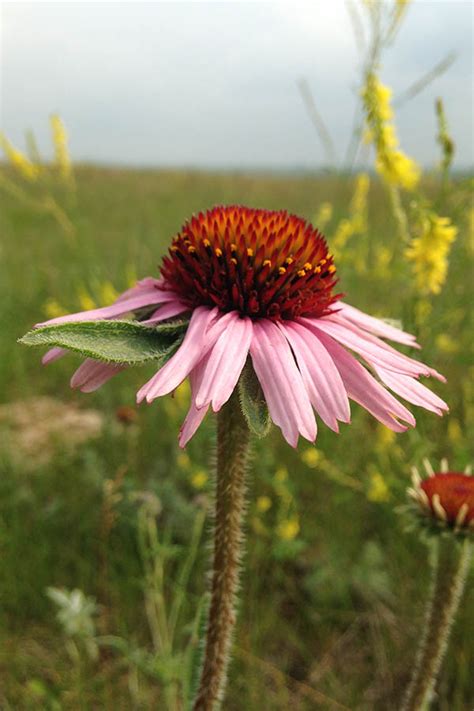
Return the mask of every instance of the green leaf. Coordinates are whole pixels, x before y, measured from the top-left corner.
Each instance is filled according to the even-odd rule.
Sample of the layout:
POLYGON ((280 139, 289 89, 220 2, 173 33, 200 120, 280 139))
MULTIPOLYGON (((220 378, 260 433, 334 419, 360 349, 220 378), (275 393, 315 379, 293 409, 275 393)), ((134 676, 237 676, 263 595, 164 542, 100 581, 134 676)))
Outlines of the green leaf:
POLYGON ((239 391, 241 408, 250 430, 257 436, 261 438, 267 435, 271 426, 271 421, 263 392, 249 357, 239 379, 239 391))
POLYGON ((157 360, 164 360, 170 357, 182 341, 188 324, 184 322, 161 325, 154 327, 142 325, 138 322, 104 320, 102 321, 85 321, 45 326, 28 332, 19 342, 28 345, 35 346, 62 347, 94 359, 110 362, 131 365, 157 360))

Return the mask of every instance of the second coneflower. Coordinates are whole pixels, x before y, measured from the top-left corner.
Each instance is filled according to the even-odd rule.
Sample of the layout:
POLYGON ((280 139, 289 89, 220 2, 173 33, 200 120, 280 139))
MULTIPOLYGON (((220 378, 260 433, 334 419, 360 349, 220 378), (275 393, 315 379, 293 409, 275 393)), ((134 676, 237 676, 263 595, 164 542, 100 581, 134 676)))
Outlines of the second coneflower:
POLYGON ((317 434, 316 413, 328 427, 338 432, 338 422, 350 422, 349 399, 357 402, 385 425, 398 433, 416 424, 412 413, 388 391, 439 415, 448 409, 443 401, 419 382, 420 375, 445 380, 437 371, 393 349, 383 338, 417 348, 414 337, 345 303, 336 291, 336 269, 323 236, 304 220, 281 210, 277 212, 235 206, 215 208, 188 221, 175 237, 163 261, 159 278, 146 278, 120 296, 111 306, 60 317, 41 324, 21 340, 29 345, 48 344, 55 347, 46 354, 44 362, 54 361, 69 349, 89 356, 73 375, 71 385, 90 393, 127 366, 154 360, 160 367, 138 392, 138 401, 149 401, 172 392, 189 376, 192 394, 190 409, 180 433, 180 444, 185 447, 210 408, 218 413, 214 562, 208 627, 199 689, 194 702, 194 710, 212 711, 223 697, 232 631, 235 623, 235 599, 241 555, 246 466, 250 431, 260 435, 266 431, 267 411, 290 445, 296 446, 300 435, 313 442, 317 434), (132 321, 108 321, 126 317, 132 321))

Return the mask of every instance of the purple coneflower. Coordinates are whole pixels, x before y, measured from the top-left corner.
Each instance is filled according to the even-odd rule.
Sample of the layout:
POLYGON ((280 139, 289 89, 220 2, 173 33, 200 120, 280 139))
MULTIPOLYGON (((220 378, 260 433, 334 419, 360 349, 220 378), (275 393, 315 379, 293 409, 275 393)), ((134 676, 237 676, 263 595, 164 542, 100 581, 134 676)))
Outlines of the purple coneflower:
MULTIPOLYGON (((345 303, 335 291, 336 269, 323 236, 305 221, 284 211, 268 211, 235 206, 217 207, 188 221, 177 235, 163 261, 160 279, 146 278, 124 293, 110 306, 56 318, 38 326, 123 317, 131 314, 150 327, 160 322, 189 315, 189 325, 180 348, 137 393, 138 402, 168 394, 189 376, 192 390, 192 404, 180 433, 180 445, 184 447, 198 428, 210 406, 216 413, 228 401, 238 382, 249 354, 273 422, 279 426, 290 445, 296 446, 300 435, 313 442, 317 434, 315 411, 326 425, 337 432, 339 422, 350 422, 349 400, 354 400, 390 429, 400 432, 416 424, 412 413, 389 392, 439 415, 448 409, 445 402, 419 382, 420 375, 445 380, 437 371, 395 350, 381 338, 418 348, 414 337, 345 303)), ((125 366, 86 359, 72 377, 71 385, 85 392, 96 390, 125 366)), ((43 363, 52 362, 66 351, 55 347, 44 356, 43 363)))

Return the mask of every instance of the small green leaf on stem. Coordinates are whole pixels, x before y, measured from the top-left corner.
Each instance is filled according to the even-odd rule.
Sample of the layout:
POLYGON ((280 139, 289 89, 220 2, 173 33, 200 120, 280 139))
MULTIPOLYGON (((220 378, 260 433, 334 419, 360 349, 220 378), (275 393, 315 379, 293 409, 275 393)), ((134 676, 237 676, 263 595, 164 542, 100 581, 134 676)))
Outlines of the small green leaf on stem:
POLYGON ((261 438, 267 435, 271 427, 271 423, 264 395, 250 359, 249 358, 242 372, 239 382, 239 391, 241 408, 248 426, 252 433, 261 438))
POLYGON ((175 351, 182 341, 187 325, 183 322, 161 325, 155 327, 142 325, 138 322, 104 320, 102 321, 87 321, 66 323, 46 326, 28 332, 19 342, 27 345, 36 346, 61 347, 101 361, 133 365, 155 360, 165 360, 175 351))

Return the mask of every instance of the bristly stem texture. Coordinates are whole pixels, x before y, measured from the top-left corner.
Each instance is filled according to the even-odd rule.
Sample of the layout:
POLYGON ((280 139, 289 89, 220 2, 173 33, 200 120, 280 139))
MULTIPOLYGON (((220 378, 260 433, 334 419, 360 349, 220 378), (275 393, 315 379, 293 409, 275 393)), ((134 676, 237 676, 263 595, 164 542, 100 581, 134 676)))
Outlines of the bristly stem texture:
POLYGON ((434 687, 447 647, 450 633, 459 605, 469 567, 471 544, 467 539, 462 543, 456 541, 450 536, 438 538, 436 544, 431 593, 426 612, 425 626, 418 651, 414 672, 403 703, 402 711, 423 711, 428 708, 433 694, 434 687))
POLYGON ((223 406, 218 415, 217 452, 214 545, 211 599, 203 663, 199 688, 193 707, 194 711, 216 711, 224 694, 233 628, 236 620, 236 593, 239 579, 240 561, 243 542, 242 522, 245 506, 245 483, 250 433, 241 410, 238 396, 235 391, 229 401, 223 406))

